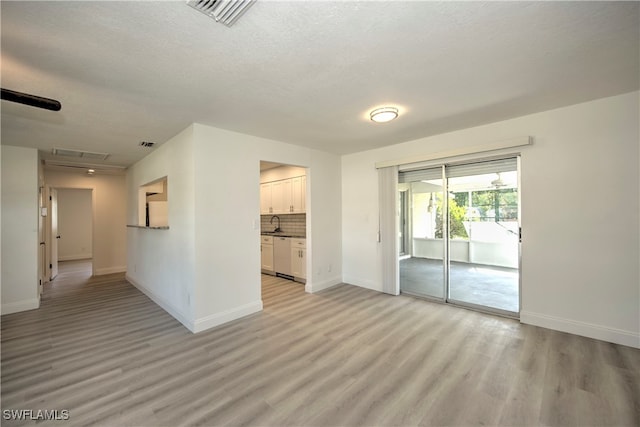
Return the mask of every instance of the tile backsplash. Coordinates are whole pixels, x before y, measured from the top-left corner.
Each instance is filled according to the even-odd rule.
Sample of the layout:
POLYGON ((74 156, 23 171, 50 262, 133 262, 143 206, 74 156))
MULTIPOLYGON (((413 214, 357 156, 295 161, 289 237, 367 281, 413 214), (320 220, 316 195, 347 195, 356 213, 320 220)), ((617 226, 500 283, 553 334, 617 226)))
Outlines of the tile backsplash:
MULTIPOLYGON (((280 227, 283 232, 292 234, 306 236, 306 214, 285 214, 277 215, 280 219, 280 227)), ((277 225, 277 219, 273 219, 273 223, 270 223, 271 219, 274 215, 268 214, 270 215, 261 215, 261 231, 269 232, 274 230, 277 225)))

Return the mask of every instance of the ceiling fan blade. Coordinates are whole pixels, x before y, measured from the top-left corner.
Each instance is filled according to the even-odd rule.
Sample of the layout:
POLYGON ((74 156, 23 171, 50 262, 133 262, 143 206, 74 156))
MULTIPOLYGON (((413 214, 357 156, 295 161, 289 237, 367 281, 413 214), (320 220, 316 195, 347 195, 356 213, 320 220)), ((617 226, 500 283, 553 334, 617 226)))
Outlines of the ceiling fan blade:
POLYGON ((61 108, 61 103, 56 100, 37 96, 20 92, 10 90, 2 88, 1 91, 1 99, 22 104, 54 111, 59 111, 61 108))

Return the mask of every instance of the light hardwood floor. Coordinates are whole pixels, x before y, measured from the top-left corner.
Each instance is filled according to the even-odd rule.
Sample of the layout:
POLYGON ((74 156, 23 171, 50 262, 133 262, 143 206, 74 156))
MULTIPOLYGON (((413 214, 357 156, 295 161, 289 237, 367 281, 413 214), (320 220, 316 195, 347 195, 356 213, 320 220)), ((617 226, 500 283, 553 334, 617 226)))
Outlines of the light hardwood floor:
MULTIPOLYGON (((46 287, 40 310, 2 316, 1 409, 69 409, 70 420, 51 423, 60 425, 159 426, 198 425, 304 426, 527 425, 577 426, 640 425, 640 350, 520 324, 514 321, 402 296, 393 297, 345 284, 314 295, 304 294, 303 285, 263 275, 264 312, 194 335, 118 275, 90 278, 78 264, 61 265, 61 277, 46 287)), ((1 420, 4 426, 24 423, 1 420)))

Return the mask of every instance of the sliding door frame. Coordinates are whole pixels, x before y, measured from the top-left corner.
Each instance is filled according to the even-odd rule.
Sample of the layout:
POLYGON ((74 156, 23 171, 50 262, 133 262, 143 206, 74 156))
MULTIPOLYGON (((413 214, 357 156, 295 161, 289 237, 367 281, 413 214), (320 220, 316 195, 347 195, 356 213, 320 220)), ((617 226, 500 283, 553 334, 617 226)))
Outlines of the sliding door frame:
MULTIPOLYGON (((448 162, 440 161, 432 165, 403 169, 407 171, 434 168, 440 167, 442 172, 443 192, 443 219, 443 240, 444 250, 443 263, 443 298, 401 291, 402 293, 436 302, 448 304, 477 311, 498 315, 505 317, 519 319, 522 308, 522 276, 521 272, 522 264, 521 235, 522 224, 521 213, 521 155, 517 154, 507 154, 495 156, 481 157, 448 162), (519 232, 518 241, 518 312, 514 312, 497 308, 461 301, 450 298, 450 252, 451 248, 449 232, 450 228, 449 205, 449 184, 446 169, 453 166, 516 158, 517 189, 517 196, 518 228, 519 232)), ((397 267, 399 272, 399 257, 396 256, 397 267)), ((409 196, 413 196, 409 187, 409 196)), ((412 245, 412 238, 408 240, 412 245)))

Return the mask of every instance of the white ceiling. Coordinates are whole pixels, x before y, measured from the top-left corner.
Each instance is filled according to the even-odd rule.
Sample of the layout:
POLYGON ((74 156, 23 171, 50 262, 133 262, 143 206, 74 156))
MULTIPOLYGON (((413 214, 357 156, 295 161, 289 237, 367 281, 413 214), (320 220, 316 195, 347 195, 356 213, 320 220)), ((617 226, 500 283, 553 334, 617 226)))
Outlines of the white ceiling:
POLYGON ((2 101, 2 144, 35 147, 48 152, 54 147, 112 153, 106 164, 131 165, 150 151, 137 145, 141 140, 162 143, 193 122, 338 153, 350 153, 639 89, 640 22, 638 2, 471 2, 379 1, 372 2, 280 1, 258 0, 232 28, 225 27, 186 5, 185 1, 141 2, 1 2, 2 87, 60 100, 64 108, 57 113, 2 101), (367 118, 367 111, 382 105, 397 105, 402 115, 394 122, 376 125, 367 118))

